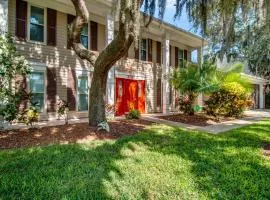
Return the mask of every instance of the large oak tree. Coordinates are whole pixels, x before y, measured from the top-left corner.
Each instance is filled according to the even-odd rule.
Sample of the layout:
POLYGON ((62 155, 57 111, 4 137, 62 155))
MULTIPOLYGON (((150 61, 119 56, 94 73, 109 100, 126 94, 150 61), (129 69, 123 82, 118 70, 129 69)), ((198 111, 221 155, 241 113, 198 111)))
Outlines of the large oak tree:
MULTIPOLYGON (((89 107, 89 124, 95 126, 99 123, 106 120, 105 115, 105 107, 106 87, 108 72, 113 65, 126 54, 129 48, 134 41, 137 45, 140 26, 144 25, 142 22, 147 25, 151 22, 151 18, 146 23, 144 20, 140 20, 141 14, 140 9, 144 4, 144 9, 145 13, 151 16, 155 14, 155 10, 159 9, 159 17, 162 18, 166 7, 167 0, 114 0, 113 4, 115 5, 115 16, 118 16, 118 22, 117 33, 111 43, 107 45, 105 49, 98 53, 87 49, 81 44, 80 39, 81 32, 85 23, 89 22, 89 12, 86 5, 85 0, 71 0, 76 11, 76 17, 72 23, 69 32, 69 40, 71 41, 73 49, 80 58, 85 59, 94 67, 94 72, 90 90, 89 107)), ((225 28, 229 30, 225 30, 223 46, 226 48, 228 42, 230 42, 230 31, 234 25, 234 23, 229 22, 230 26, 226 26, 228 24, 227 19, 232 19, 232 17, 235 13, 236 8, 243 7, 243 11, 250 9, 262 4, 269 12, 269 0, 196 0, 175 0, 175 17, 181 16, 181 12, 185 7, 191 23, 193 21, 195 27, 200 27, 203 34, 207 31, 208 17, 218 12, 219 16, 223 16, 219 19, 225 28)), ((267 14, 268 20, 270 16, 267 14)))

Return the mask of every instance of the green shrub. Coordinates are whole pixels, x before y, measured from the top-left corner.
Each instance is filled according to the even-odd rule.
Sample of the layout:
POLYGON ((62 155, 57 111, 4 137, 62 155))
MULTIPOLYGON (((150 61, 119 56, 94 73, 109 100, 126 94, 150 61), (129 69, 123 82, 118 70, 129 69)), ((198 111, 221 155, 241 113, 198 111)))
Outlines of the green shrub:
POLYGON ((245 109, 251 106, 253 102, 250 99, 250 94, 249 90, 248 90, 240 84, 236 82, 231 82, 233 83, 227 83, 223 85, 222 86, 220 90, 212 93, 207 101, 205 101, 205 105, 204 109, 207 114, 210 115, 217 117, 217 116, 222 115, 228 117, 240 117, 243 113, 245 109))
POLYGON ((57 112, 59 117, 63 117, 65 121, 66 126, 68 123, 68 114, 69 110, 68 103, 65 101, 61 99, 59 99, 57 105, 57 112))
POLYGON ((180 111, 181 111, 185 114, 190 115, 194 115, 195 110, 194 112, 193 101, 194 101, 193 97, 192 100, 189 96, 185 95, 187 96, 182 96, 177 99, 178 106, 180 111))
POLYGON ((19 119, 20 122, 24 123, 28 126, 30 125, 31 129, 32 128, 34 123, 37 122, 38 122, 39 117, 39 113, 38 109, 33 106, 32 106, 28 108, 24 110, 24 111, 21 115, 19 119))
POLYGON ((126 114, 126 119, 139 119, 141 115, 140 111, 135 109, 132 110, 131 109, 127 115, 126 114))
POLYGON ((12 37, 10 34, 4 34, 0 36, 0 118, 7 121, 11 122, 19 117, 20 111, 19 107, 22 102, 28 100, 24 97, 29 97, 28 93, 23 85, 22 81, 19 81, 18 78, 21 77, 21 78, 25 77, 30 73, 31 69, 25 57, 19 55, 16 49, 16 47, 12 37))

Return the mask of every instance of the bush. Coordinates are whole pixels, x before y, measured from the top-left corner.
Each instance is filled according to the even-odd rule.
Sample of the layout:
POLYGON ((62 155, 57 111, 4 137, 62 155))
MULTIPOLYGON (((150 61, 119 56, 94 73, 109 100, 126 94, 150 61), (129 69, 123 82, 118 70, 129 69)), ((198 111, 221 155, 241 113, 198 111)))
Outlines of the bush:
POLYGON ((66 126, 68 123, 68 114, 69 110, 68 103, 65 101, 61 99, 60 99, 57 104, 57 112, 59 117, 63 117, 65 121, 66 126))
POLYGON ((24 111, 21 115, 19 119, 19 121, 24 123, 28 126, 30 125, 31 129, 32 128, 34 123, 37 122, 38 122, 39 117, 39 113, 38 109, 33 106, 32 106, 28 108, 24 110, 24 111))
POLYGON ((240 117, 243 113, 246 108, 250 107, 253 103, 250 99, 250 92, 246 89, 240 84, 236 82, 230 82, 232 83, 227 83, 223 85, 219 91, 215 92, 212 93, 207 101, 205 101, 206 106, 204 108, 205 112, 210 115, 217 117, 217 116, 222 115, 228 117, 240 117))
POLYGON ((135 109, 131 110, 130 111, 126 116, 126 119, 139 119, 141 115, 140 111, 135 109))
POLYGON ((29 96, 25 88, 17 79, 19 77, 26 77, 30 73, 31 69, 26 59, 22 56, 18 55, 13 39, 10 34, 4 34, 0 36, 0 118, 10 122, 14 120, 18 117, 20 111, 19 107, 21 102, 26 100, 24 96, 29 96))
POLYGON ((182 96, 177 99, 179 110, 183 112, 185 114, 189 115, 193 115, 195 111, 194 112, 193 101, 195 100, 190 100, 189 96, 185 95, 187 96, 182 96))

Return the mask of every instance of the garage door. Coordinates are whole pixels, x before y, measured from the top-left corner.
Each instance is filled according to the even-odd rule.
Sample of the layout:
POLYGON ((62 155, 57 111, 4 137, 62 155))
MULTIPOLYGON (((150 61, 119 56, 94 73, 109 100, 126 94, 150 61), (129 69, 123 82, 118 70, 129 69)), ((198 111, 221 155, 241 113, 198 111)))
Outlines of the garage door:
POLYGON ((116 78, 116 115, 119 116, 123 115, 133 109, 138 109, 141 113, 145 113, 145 81, 143 80, 136 80, 120 78, 116 78))

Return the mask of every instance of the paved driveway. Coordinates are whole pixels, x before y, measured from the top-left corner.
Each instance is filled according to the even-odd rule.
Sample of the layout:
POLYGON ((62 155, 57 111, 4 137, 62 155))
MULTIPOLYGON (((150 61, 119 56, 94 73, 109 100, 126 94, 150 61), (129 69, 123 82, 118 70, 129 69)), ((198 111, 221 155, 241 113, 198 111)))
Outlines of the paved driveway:
POLYGON ((231 121, 222 122, 218 124, 206 126, 202 127, 203 126, 197 126, 176 122, 166 120, 157 118, 154 116, 158 114, 155 114, 143 115, 143 119, 158 123, 166 124, 166 125, 184 128, 192 130, 198 130, 216 134, 238 128, 248 125, 249 125, 267 118, 270 118, 270 110, 264 110, 258 109, 260 110, 253 110, 245 111, 245 118, 233 120, 231 121))

